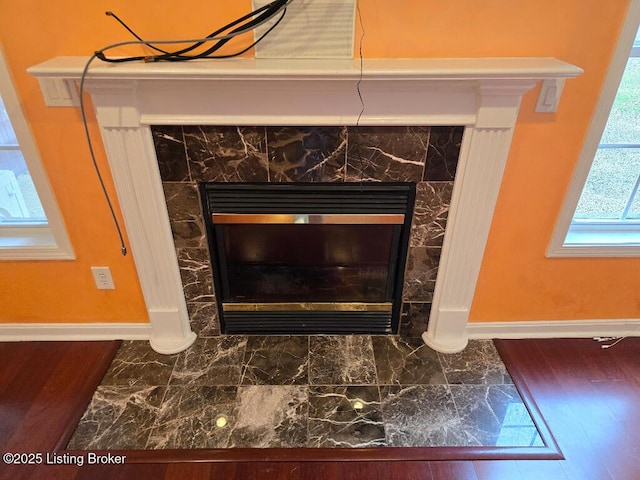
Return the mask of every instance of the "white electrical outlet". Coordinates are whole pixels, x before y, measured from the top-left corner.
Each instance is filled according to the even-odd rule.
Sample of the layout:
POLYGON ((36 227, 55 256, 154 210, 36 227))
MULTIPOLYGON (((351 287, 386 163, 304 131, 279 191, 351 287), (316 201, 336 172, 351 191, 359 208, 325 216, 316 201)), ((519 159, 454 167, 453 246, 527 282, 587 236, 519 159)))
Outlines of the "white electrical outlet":
POLYGON ((90 268, 91 269, 97 289, 115 289, 114 283, 111 274, 109 267, 99 267, 95 266, 90 268))

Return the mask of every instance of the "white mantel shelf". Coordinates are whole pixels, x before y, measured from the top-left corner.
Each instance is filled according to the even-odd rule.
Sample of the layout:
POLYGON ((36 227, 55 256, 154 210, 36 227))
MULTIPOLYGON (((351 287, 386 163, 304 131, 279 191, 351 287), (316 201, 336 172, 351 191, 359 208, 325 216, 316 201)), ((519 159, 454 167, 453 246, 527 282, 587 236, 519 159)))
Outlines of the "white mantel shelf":
MULTIPOLYGON (((298 79, 354 79, 360 76, 360 60, 288 59, 259 59, 239 58, 220 60, 202 60, 186 62, 151 62, 106 63, 99 60, 94 61, 90 69, 90 77, 104 79, 182 79, 186 80, 201 79, 246 79, 258 77, 263 80, 298 79)), ((521 58, 504 57, 500 58, 416 58, 394 59, 363 59, 362 73, 364 78, 404 80, 417 79, 447 80, 482 79, 526 79, 539 80, 580 76, 582 69, 554 58, 525 57, 521 58)), ((56 57, 27 70, 37 78, 56 78, 79 79, 89 57, 56 57)))
MULTIPOLYGON (((190 326, 151 130, 151 125, 272 125, 289 126, 337 125, 460 125, 465 127, 428 328, 422 337, 428 345, 442 352, 462 351, 468 340, 467 325, 470 308, 523 94, 542 83, 536 108, 538 112, 556 112, 565 80, 580 75, 583 69, 553 58, 463 58, 455 59, 364 59, 361 71, 359 60, 289 60, 255 59, 210 60, 178 63, 134 63, 106 64, 97 60, 91 63, 84 85, 92 100, 113 177, 150 320, 149 340, 155 351, 172 354, 189 347, 195 338, 190 326), (365 106, 363 111, 358 88, 365 106)), ((58 57, 28 69, 39 80, 47 105, 67 107, 78 104, 78 85, 88 57, 58 57)))
MULTIPOLYGON (((120 80, 170 80, 189 81, 200 80, 249 81, 253 80, 266 81, 270 80, 303 81, 319 80, 326 81, 391 81, 471 82, 488 85, 501 81, 525 80, 534 82, 543 81, 537 111, 553 112, 557 109, 565 79, 581 75, 584 71, 576 66, 551 57, 498 57, 494 58, 429 58, 373 59, 353 60, 299 59, 253 59, 245 58, 218 60, 202 60, 186 62, 146 62, 106 63, 96 59, 92 63, 87 76, 89 81, 120 80)), ((89 57, 60 56, 27 69, 40 81, 44 97, 48 106, 78 106, 77 86, 89 57)))

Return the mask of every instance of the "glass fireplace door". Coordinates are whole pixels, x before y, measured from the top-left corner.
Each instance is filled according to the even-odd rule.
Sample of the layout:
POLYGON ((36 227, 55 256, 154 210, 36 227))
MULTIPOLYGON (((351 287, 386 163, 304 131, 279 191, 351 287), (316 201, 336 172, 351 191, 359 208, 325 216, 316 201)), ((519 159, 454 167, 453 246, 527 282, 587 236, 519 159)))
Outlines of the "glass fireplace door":
POLYGON ((394 315, 399 309, 400 282, 406 254, 408 223, 405 199, 402 212, 383 198, 372 201, 370 191, 363 198, 361 185, 320 186, 316 184, 304 185, 257 185, 245 195, 237 191, 228 199, 229 191, 222 193, 220 189, 230 189, 229 185, 207 184, 204 194, 208 201, 209 242, 214 262, 214 277, 221 323, 226 333, 388 333, 393 331, 394 315), (327 201, 330 193, 338 197, 327 201), (375 206, 382 201, 383 207, 375 206))
MULTIPOLYGON (((313 224, 255 223, 251 224, 215 224, 220 250, 224 251, 222 266, 222 302, 315 304, 322 303, 373 303, 392 302, 394 257, 401 229, 396 225, 356 224, 313 224)), ((367 217, 361 217, 361 221, 367 221, 367 217)))

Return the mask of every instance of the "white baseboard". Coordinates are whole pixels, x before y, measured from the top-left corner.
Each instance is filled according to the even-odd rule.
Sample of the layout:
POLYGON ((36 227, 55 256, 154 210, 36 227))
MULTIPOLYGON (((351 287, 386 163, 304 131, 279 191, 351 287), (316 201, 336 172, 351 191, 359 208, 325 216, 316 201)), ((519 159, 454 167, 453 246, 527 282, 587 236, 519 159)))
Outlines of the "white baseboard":
POLYGON ((640 319, 598 319, 596 320, 532 321, 514 322, 468 322, 467 327, 467 334, 470 339, 479 339, 502 338, 508 339, 531 338, 590 338, 596 336, 640 336, 640 319))
MULTIPOLYGON (((596 320, 501 322, 471 322, 467 324, 467 334, 469 339, 511 338, 589 338, 595 336, 640 336, 640 319, 620 319, 608 320, 600 319, 596 320)), ((81 341, 104 340, 151 340, 151 326, 147 323, 92 323, 88 324, 70 323, 26 323, 20 324, 6 323, 0 325, 0 342, 15 341, 81 341)))
POLYGON ((147 323, 62 323, 58 324, 52 323, 7 323, 0 325, 0 341, 4 342, 13 341, 83 341, 106 340, 149 340, 151 336, 151 325, 147 323))

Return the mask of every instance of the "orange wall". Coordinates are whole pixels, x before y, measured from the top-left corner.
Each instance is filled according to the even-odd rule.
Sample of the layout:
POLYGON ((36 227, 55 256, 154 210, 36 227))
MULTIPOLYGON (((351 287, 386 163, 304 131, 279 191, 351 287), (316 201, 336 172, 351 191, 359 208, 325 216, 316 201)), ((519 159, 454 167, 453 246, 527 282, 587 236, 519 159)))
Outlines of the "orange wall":
MULTIPOLYGON (((525 95, 471 312, 473 321, 606 318, 637 317, 639 308, 635 285, 640 259, 546 259, 544 254, 591 115, 629 0, 535 0, 484 0, 478 3, 467 0, 359 0, 364 28, 363 52, 366 57, 416 57, 553 56, 580 66, 586 71, 580 78, 568 81, 558 114, 534 114, 535 92, 525 95)), ((174 0, 68 2, 69 8, 60 12, 62 2, 0 0, 0 38, 49 176, 64 215, 78 259, 70 262, 5 262, 0 265, 0 322, 146 321, 146 314, 132 259, 120 257, 117 239, 86 152, 77 110, 45 108, 35 80, 24 72, 27 67, 57 55, 87 55, 106 44, 129 39, 125 31, 102 13, 111 8, 146 38, 192 37, 206 33, 249 10, 249 1, 210 0, 183 10, 174 0), (110 265, 118 289, 100 293, 93 287, 89 265, 110 265)))

